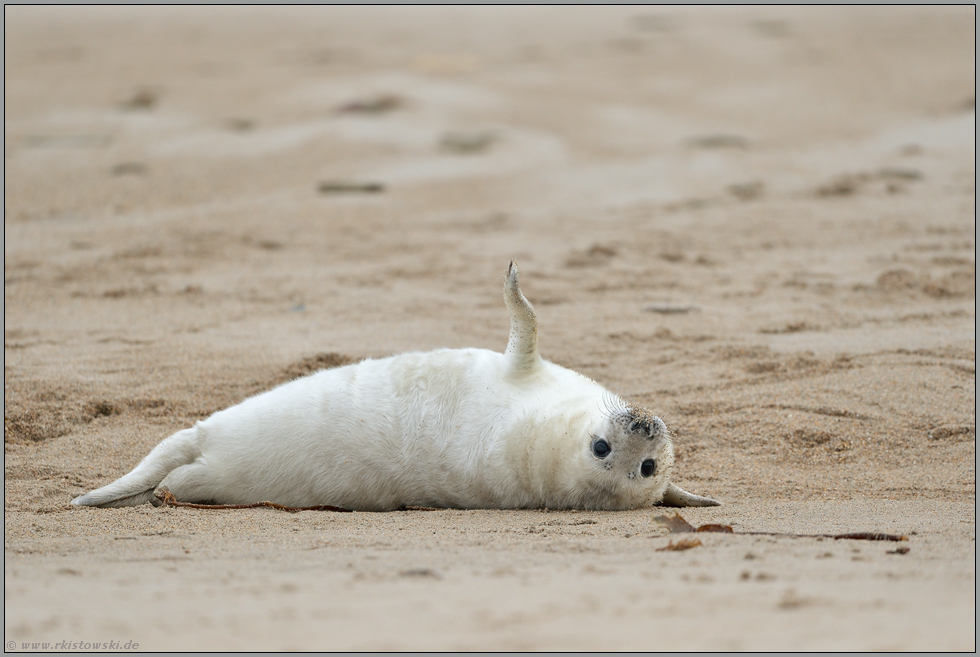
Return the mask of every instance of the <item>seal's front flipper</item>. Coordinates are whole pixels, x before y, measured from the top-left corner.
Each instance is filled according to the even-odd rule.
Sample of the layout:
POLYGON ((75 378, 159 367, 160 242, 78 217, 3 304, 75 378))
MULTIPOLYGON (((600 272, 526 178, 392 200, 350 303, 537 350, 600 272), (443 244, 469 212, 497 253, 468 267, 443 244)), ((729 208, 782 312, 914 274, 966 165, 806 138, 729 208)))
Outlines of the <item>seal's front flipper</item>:
POLYGON ((505 301, 510 312, 511 324, 509 340, 505 354, 511 359, 514 369, 523 373, 531 370, 541 363, 537 348, 537 321, 533 308, 524 296, 520 289, 518 279, 518 269, 516 261, 511 261, 507 275, 504 290, 505 301))
POLYGON ((672 483, 670 483, 662 499, 659 503, 660 506, 679 507, 696 507, 719 506, 721 503, 715 500, 689 493, 672 483))

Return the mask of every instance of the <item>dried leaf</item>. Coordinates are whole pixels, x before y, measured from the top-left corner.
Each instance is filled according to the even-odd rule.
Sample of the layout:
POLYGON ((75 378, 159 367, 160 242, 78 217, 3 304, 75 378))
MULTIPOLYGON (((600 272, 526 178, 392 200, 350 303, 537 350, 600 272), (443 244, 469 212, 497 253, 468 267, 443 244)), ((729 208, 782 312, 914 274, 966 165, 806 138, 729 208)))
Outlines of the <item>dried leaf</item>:
POLYGON ((680 514, 675 513, 672 515, 660 515, 652 518, 657 522, 666 526, 670 533, 682 533, 695 531, 694 527, 687 522, 680 514))
POLYGON ((672 541, 669 542, 667 546, 658 549, 655 551, 682 551, 703 545, 699 539, 680 539, 676 544, 672 541))
POLYGON ((839 534, 801 534, 782 532, 735 532, 731 526, 719 524, 708 524, 702 525, 695 529, 680 514, 676 513, 670 516, 665 515, 655 516, 653 520, 668 527, 669 533, 706 532, 729 533, 747 535, 781 536, 801 538, 831 538, 835 540, 843 539, 858 540, 893 541, 908 541, 908 536, 883 533, 867 532, 859 532, 839 534))

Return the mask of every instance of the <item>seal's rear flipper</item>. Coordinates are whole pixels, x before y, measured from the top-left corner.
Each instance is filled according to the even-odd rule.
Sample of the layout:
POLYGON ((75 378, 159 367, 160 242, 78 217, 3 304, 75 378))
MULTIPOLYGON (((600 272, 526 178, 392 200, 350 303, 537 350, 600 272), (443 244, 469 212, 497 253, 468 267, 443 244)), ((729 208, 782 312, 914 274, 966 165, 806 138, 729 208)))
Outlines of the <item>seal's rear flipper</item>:
POLYGON ((157 506, 158 501, 154 496, 154 490, 173 469, 193 462, 202 454, 199 445, 199 429, 196 427, 177 432, 159 444, 129 473, 108 485, 74 499, 71 504, 75 506, 116 507, 135 506, 148 502, 157 506))
POLYGON ((697 507, 718 506, 722 504, 715 500, 689 493, 672 483, 670 483, 662 499, 659 503, 660 506, 679 507, 697 507))
MULTIPOLYGON (((163 504, 155 495, 155 489, 151 489, 129 496, 116 499, 111 501, 98 504, 99 507, 106 508, 116 508, 136 506, 149 502, 154 506, 159 506, 163 504)), ((87 504, 78 504, 73 500, 72 504, 76 506, 83 506, 87 504)))
POLYGON ((513 369, 520 373, 526 373, 541 363, 537 348, 537 321, 533 308, 524 296, 520 289, 518 279, 518 269, 516 261, 511 261, 507 275, 504 290, 505 301, 510 312, 511 322, 509 341, 505 352, 511 361, 513 369))

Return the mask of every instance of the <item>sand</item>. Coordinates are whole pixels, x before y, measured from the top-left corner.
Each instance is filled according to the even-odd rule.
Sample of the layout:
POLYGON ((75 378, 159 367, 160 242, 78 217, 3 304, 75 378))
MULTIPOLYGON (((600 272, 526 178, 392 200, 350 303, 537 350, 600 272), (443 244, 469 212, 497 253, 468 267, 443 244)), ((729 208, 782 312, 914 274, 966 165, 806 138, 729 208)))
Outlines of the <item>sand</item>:
POLYGON ((975 650, 975 8, 967 7, 765 8, 5 8, 4 436, 5 641, 10 652, 75 643, 144 650, 975 650), (907 535, 904 543, 736 534, 698 534, 701 545, 681 552, 661 549, 682 539, 653 520, 661 508, 612 513, 540 510, 412 511, 377 514, 156 508, 70 509, 69 499, 127 473, 160 439, 250 395, 327 364, 437 347, 505 348, 509 324, 500 289, 511 257, 521 264, 523 290, 538 311, 542 354, 661 414, 676 435, 677 483, 724 505, 681 512, 692 524, 725 523, 740 531, 816 534, 868 531, 907 535))

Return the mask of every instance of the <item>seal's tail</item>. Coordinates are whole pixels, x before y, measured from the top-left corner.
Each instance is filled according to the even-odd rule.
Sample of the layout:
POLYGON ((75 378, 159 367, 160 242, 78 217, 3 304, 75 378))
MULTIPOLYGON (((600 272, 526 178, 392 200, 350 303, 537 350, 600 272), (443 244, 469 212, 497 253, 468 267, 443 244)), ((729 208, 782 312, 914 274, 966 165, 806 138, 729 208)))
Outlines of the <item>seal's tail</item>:
POLYGON ((177 432, 159 444, 130 472, 112 483, 74 499, 71 504, 76 506, 117 507, 135 506, 147 502, 156 503, 154 491, 161 481, 175 468, 192 463, 201 455, 198 431, 197 427, 177 432))

